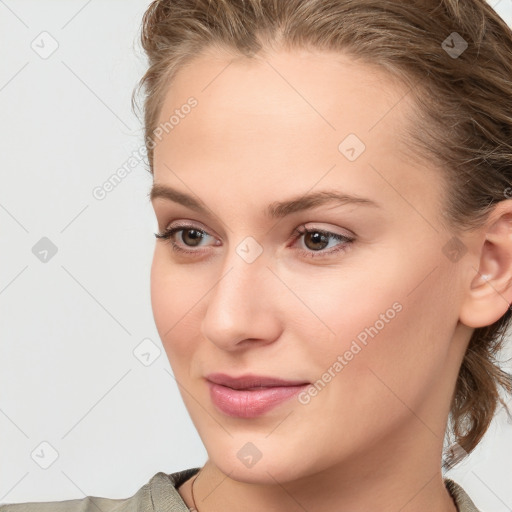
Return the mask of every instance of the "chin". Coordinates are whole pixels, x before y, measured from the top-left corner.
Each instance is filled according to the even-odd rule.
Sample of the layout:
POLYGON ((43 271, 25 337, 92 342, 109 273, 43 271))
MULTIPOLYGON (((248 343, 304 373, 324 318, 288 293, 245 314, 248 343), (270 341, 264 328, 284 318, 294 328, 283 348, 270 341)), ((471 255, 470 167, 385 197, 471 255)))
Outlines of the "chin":
POLYGON ((227 443, 215 443, 213 449, 208 449, 209 460, 224 474, 229 476, 232 480, 247 483, 266 485, 275 485, 277 480, 280 484, 296 480, 322 469, 316 466, 321 465, 321 461, 317 460, 308 461, 301 450, 291 447, 283 446, 281 442, 272 443, 270 439, 265 440, 263 436, 259 439, 255 437, 253 443, 247 440, 247 436, 243 436, 243 439, 232 439, 227 443))
POLYGON ((294 464, 284 459, 268 461, 264 462, 262 458, 255 466, 249 468, 244 466, 237 461, 231 464, 225 458, 221 461, 214 461, 217 466, 224 474, 228 475, 231 479, 239 482, 263 485, 275 485, 276 481, 282 483, 300 478, 301 474, 296 472, 298 468, 295 465, 295 472, 290 471, 290 467, 294 464))

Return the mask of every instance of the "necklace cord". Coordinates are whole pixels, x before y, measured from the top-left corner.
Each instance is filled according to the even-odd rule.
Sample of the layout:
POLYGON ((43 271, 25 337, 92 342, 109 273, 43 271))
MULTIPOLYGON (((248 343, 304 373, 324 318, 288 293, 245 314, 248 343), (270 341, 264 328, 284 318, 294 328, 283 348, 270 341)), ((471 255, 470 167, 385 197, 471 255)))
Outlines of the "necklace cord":
POLYGON ((191 489, 191 493, 194 510, 195 511, 199 512, 199 511, 196 504, 194 494, 194 485, 198 476, 201 471, 200 469, 194 478, 194 479, 192 482, 191 489))

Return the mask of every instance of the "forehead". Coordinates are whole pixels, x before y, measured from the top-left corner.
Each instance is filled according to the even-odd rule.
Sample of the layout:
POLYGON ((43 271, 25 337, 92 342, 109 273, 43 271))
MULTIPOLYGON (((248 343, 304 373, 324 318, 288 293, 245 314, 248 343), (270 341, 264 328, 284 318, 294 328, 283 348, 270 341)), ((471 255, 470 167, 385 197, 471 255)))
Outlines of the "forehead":
POLYGON ((362 134, 371 129, 394 108, 400 102, 404 108, 406 102, 401 101, 408 89, 381 69, 373 65, 365 64, 339 52, 311 52, 303 50, 280 52, 254 58, 236 57, 211 50, 195 58, 178 71, 165 97, 160 114, 159 123, 165 123, 171 113, 182 106, 191 95, 198 99, 201 112, 201 125, 209 128, 208 124, 215 124, 219 128, 221 117, 249 130, 251 121, 255 122, 268 120, 266 129, 278 129, 287 128, 286 123, 297 126, 300 120, 311 125, 312 129, 336 131, 358 131, 362 134))
POLYGON ((159 124, 163 126, 174 115, 176 123, 164 131, 154 150, 155 181, 174 181, 168 170, 169 166, 196 183, 208 173, 216 173, 222 180, 237 179, 249 194, 264 183, 286 188, 292 182, 297 191, 310 189, 316 180, 336 166, 336 174, 331 173, 324 184, 334 186, 344 181, 353 193, 365 195, 368 187, 384 186, 387 178, 406 189, 413 201, 415 193, 424 193, 426 187, 432 187, 432 174, 413 172, 408 165, 403 143, 408 113, 414 108, 407 88, 378 67, 368 65, 340 53, 295 51, 275 53, 254 59, 210 52, 194 59, 179 71, 167 91, 160 114, 159 124), (355 160, 350 160, 343 152, 346 139, 362 154, 355 160), (183 107, 192 96, 198 104, 192 109, 183 107))

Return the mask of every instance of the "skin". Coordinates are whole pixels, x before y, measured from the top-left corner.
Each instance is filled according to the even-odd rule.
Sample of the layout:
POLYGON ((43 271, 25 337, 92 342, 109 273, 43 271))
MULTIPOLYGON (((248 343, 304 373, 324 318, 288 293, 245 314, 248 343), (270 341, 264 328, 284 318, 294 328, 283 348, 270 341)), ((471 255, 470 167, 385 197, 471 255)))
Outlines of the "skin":
MULTIPOLYGON (((151 297, 155 322, 188 411, 209 455, 193 489, 198 510, 361 512, 371 510, 411 512, 430 510, 456 512, 455 505, 444 485, 440 468, 444 433, 457 375, 473 328, 490 324, 502 316, 512 300, 511 283, 510 200, 499 204, 484 227, 458 236, 468 250, 458 262, 451 261, 442 250, 453 235, 441 218, 445 187, 442 169, 410 158, 402 141, 412 102, 405 89, 380 70, 347 57, 323 52, 279 51, 251 60, 210 50, 180 70, 167 92, 159 121, 164 122, 193 95, 199 104, 157 143, 154 152, 154 183, 169 185, 202 200, 211 212, 209 216, 160 197, 152 201, 160 232, 185 220, 207 233, 195 246, 189 230, 175 233, 173 241, 196 255, 175 254, 167 240, 156 241, 151 274, 151 297), (351 345, 361 331, 375 323, 396 302, 402 308, 306 406, 293 398, 255 419, 231 418, 214 408, 204 376, 219 371, 235 376, 247 373, 316 382, 351 345), (329 204, 274 220, 262 214, 270 203, 324 189, 334 189, 373 200, 381 206, 329 204), (346 250, 329 254, 329 250, 347 244, 330 238, 322 245, 293 231, 302 226, 356 237, 346 250), (352 163, 337 149, 341 141, 352 132, 366 144, 366 150, 352 163), (264 251, 250 264, 237 254, 237 246, 250 235, 264 251), (255 465, 246 468, 236 454, 249 441, 263 454, 255 465)), ((190 479, 178 489, 186 504, 191 508, 190 479)))

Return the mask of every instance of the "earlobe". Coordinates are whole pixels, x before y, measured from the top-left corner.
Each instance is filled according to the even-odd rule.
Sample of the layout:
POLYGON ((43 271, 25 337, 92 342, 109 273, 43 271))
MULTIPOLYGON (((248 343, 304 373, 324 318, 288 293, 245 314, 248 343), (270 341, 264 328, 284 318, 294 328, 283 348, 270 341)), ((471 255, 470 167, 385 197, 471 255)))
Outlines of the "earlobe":
POLYGON ((477 328, 491 325, 502 317, 508 310, 512 301, 512 199, 498 203, 487 222, 478 232, 483 238, 480 248, 479 268, 471 267, 470 280, 460 312, 460 321, 470 327, 477 328))

